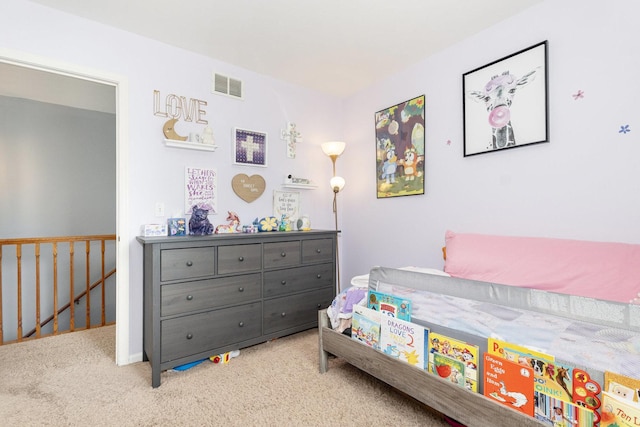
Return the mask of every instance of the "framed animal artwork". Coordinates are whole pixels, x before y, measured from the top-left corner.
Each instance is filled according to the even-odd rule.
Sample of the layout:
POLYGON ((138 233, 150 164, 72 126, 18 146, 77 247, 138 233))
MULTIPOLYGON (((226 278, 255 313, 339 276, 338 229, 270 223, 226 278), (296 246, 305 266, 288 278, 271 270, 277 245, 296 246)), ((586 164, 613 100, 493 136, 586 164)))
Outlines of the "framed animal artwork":
POLYGON ((547 62, 548 54, 547 41, 545 41, 463 74, 464 157, 545 142, 549 142, 548 96, 548 71, 547 62))
POLYGON ((375 113, 377 198, 388 198, 392 197, 424 194, 425 188, 425 96, 422 95, 375 113))

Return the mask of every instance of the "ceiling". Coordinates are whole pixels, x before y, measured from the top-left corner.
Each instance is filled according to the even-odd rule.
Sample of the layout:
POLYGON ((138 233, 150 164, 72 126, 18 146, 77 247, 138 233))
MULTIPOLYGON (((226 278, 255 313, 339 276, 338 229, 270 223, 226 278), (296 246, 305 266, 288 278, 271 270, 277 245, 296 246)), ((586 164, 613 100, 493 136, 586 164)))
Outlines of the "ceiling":
MULTIPOLYGON (((132 0, 30 0, 37 3, 195 52, 269 76, 334 96, 344 98, 421 60, 544 0, 267 0, 132 0)), ((227 70, 211 70, 225 74, 227 70)))

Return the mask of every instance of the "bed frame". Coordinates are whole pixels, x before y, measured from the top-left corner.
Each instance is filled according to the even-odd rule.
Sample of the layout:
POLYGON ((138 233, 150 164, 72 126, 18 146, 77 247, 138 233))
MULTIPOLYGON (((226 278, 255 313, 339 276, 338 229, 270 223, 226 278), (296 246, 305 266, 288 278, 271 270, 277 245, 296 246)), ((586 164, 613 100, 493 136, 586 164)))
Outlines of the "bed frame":
POLYGON ((506 406, 500 405, 480 394, 471 392, 425 371, 416 368, 364 345, 345 335, 332 330, 325 309, 319 312, 320 373, 327 373, 329 356, 333 355, 362 370, 441 413, 469 427, 477 426, 482 427, 490 426, 497 427, 537 427, 546 425, 534 418, 522 414, 506 406))
MULTIPOLYGON (((333 330, 325 310, 319 312, 319 349, 320 373, 328 371, 330 354, 338 357, 445 415, 469 427, 478 426, 511 427, 515 425, 525 427, 542 426, 546 424, 506 406, 494 402, 481 394, 468 391, 427 372, 416 368, 386 355, 333 330)), ((545 292, 453 278, 427 275, 395 269, 376 267, 370 272, 369 289, 375 289, 378 281, 401 284, 410 287, 483 301, 493 302, 497 300, 506 305, 536 310, 554 315, 588 320, 624 329, 640 331, 640 307, 560 294, 550 294, 545 292), (597 311, 602 318, 594 319, 593 303, 600 304, 597 311), (452 286, 453 282, 466 286, 452 286)))

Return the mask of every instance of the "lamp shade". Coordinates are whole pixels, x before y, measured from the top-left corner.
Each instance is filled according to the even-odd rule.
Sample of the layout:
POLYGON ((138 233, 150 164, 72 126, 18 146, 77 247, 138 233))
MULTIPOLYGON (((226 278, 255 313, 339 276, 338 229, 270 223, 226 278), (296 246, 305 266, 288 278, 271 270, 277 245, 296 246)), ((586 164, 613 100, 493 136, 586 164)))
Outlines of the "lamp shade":
POLYGON ((346 144, 345 142, 337 141, 333 141, 329 142, 325 142, 320 145, 325 155, 330 156, 328 157, 335 156, 340 156, 343 152, 345 148, 346 144))
POLYGON ((337 176, 335 176, 331 178, 330 183, 331 188, 336 192, 337 192, 341 191, 344 187, 346 182, 344 178, 337 176))

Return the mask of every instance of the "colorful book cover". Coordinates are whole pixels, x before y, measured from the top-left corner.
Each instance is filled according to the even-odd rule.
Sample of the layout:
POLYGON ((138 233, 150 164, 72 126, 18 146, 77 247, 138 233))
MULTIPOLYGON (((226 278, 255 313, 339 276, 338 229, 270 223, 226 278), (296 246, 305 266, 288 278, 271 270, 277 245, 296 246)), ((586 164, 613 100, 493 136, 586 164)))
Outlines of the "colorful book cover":
POLYGON ((534 372, 536 378, 535 391, 546 394, 569 403, 573 403, 573 375, 574 367, 564 363, 552 362, 545 365, 542 375, 534 372))
POLYGON ((352 325, 351 330, 353 338, 377 350, 380 350, 380 313, 376 311, 360 305, 353 305, 352 325))
POLYGON ((573 403, 592 410, 594 414, 594 424, 596 424, 600 421, 601 394, 602 388, 599 382, 593 378, 585 371, 578 368, 574 368, 573 373, 573 403))
POLYGON ((429 364, 430 372, 435 374, 444 379, 461 387, 465 387, 466 383, 465 378, 465 366, 464 362, 443 354, 437 353, 428 355, 433 360, 432 364, 429 364))
POLYGON ((635 427, 640 426, 640 406, 625 398, 621 399, 616 395, 603 390, 603 402, 601 410, 601 416, 600 427, 635 427))
POLYGON ((380 292, 370 290, 368 294, 368 302, 367 307, 375 310, 385 315, 407 321, 411 321, 411 303, 409 300, 380 292))
POLYGON ((425 354, 429 331, 428 328, 400 319, 386 316, 381 312, 381 325, 380 348, 385 354, 399 359, 409 364, 422 369, 426 369, 427 359, 425 354))
POLYGON ((182 236, 186 235, 186 222, 185 218, 169 218, 168 220, 169 236, 182 236))
POLYGON ((442 354, 456 359, 464 363, 465 383, 465 387, 474 392, 478 392, 478 382, 479 350, 478 346, 473 345, 439 333, 430 332, 429 337, 429 372, 434 372, 433 361, 435 354, 442 354))
POLYGON ((534 376, 533 369, 529 366, 523 365, 489 353, 484 353, 484 395, 497 402, 510 407, 530 416, 534 416, 534 376))
POLYGON ((524 366, 532 367, 536 379, 535 386, 535 391, 547 394, 570 403, 573 403, 573 366, 556 362, 554 356, 519 345, 489 337, 488 342, 488 352, 524 366))
POLYGON ((554 356, 519 345, 509 342, 493 338, 488 338, 488 353, 517 362, 526 362, 526 359, 519 357, 521 356, 542 360, 549 362, 553 362, 556 358, 554 356))
MULTIPOLYGON (((638 379, 623 375, 608 371, 605 371, 604 376, 604 391, 608 392, 611 396, 615 397, 620 400, 624 400, 640 406, 639 397, 640 399, 640 379, 638 379)), ((640 426, 640 422, 636 425, 640 426)))
POLYGON ((594 412, 590 409, 559 399, 541 392, 536 391, 534 395, 535 407, 535 418, 550 426, 559 427, 593 427, 595 421, 594 412))

